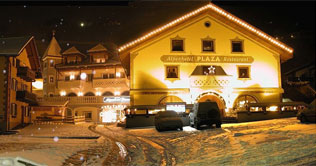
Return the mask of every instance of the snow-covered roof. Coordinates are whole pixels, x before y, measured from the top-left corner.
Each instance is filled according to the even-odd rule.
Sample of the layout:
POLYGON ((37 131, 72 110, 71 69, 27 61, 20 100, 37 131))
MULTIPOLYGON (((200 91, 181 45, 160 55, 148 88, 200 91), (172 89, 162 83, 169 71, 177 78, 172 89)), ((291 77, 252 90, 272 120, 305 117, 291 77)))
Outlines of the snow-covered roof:
POLYGON ((47 57, 48 56, 57 57, 61 57, 60 51, 61 53, 61 48, 57 41, 55 37, 53 36, 51 41, 50 42, 50 43, 42 57, 43 59, 47 57))
POLYGON ((107 51, 107 49, 101 44, 100 44, 96 45, 96 46, 92 48, 87 51, 89 53, 94 52, 107 51))
POLYGON ((78 50, 74 45, 73 47, 72 47, 68 49, 61 54, 65 55, 78 54, 79 54, 83 56, 86 56, 78 50))

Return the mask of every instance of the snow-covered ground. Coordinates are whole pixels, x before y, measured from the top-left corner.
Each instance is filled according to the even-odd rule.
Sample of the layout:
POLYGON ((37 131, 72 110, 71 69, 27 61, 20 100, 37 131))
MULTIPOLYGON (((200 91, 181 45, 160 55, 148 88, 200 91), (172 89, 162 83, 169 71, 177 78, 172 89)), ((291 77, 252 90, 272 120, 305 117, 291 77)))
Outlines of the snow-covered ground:
POLYGON ((0 157, 7 156, 21 156, 35 161, 41 163, 45 163, 49 165, 71 165, 70 163, 77 165, 206 165, 204 166, 214 165, 316 165, 316 124, 302 124, 295 118, 289 118, 285 119, 279 119, 245 123, 223 124, 221 128, 209 128, 202 130, 196 130, 190 127, 184 127, 182 131, 173 131, 157 132, 154 127, 127 129, 110 125, 97 125, 91 128, 92 124, 68 125, 31 125, 21 130, 19 134, 13 135, 0 136, 0 157), (98 139, 78 139, 81 138, 94 138, 99 135, 103 136, 98 139), (88 129, 89 126, 94 132, 88 129))

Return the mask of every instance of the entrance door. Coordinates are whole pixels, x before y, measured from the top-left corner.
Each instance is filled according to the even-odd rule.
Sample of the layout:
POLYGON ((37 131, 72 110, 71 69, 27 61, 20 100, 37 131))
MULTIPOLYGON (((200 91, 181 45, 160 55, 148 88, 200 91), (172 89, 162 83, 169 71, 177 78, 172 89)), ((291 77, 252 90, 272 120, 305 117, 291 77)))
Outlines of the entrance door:
POLYGON ((225 117, 225 105, 224 101, 217 96, 215 95, 205 95, 198 99, 198 102, 216 102, 220 110, 222 117, 225 117))
POLYGON ((22 114, 21 117, 22 115, 21 120, 21 124, 24 125, 25 109, 25 107, 23 106, 21 106, 21 110, 22 114))

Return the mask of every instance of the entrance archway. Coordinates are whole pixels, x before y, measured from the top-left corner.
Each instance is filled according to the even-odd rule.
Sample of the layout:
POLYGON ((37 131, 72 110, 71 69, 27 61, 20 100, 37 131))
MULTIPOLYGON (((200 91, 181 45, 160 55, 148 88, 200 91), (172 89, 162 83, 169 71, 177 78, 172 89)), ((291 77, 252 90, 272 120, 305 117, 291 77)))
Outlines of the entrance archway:
POLYGON ((200 95, 199 95, 196 100, 196 102, 216 102, 220 110, 222 117, 225 117, 225 111, 226 105, 225 101, 221 96, 216 93, 204 93, 200 95))

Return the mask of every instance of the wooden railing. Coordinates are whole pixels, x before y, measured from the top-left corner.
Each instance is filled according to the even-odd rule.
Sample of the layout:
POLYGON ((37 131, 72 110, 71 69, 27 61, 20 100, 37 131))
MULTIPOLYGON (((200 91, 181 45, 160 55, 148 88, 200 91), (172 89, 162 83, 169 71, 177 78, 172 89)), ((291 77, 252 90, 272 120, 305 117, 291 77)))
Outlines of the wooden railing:
MULTIPOLYGON (((71 97, 61 96, 58 96, 54 97, 45 97, 37 98, 37 101, 40 103, 48 102, 52 103, 57 102, 64 102, 69 101, 69 105, 78 104, 103 104, 104 102, 104 96, 87 96, 71 97)), ((121 101, 117 100, 119 101, 113 101, 113 103, 120 103, 121 101)), ((115 98, 113 95, 112 98, 115 98)), ((111 98, 110 96, 109 98, 111 98)), ((124 100, 123 102, 125 102, 124 100)))

